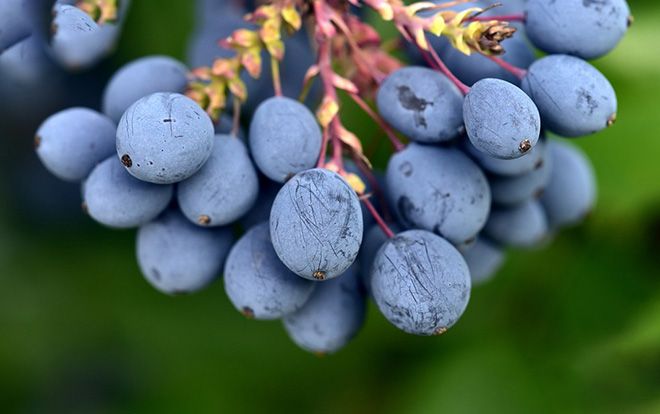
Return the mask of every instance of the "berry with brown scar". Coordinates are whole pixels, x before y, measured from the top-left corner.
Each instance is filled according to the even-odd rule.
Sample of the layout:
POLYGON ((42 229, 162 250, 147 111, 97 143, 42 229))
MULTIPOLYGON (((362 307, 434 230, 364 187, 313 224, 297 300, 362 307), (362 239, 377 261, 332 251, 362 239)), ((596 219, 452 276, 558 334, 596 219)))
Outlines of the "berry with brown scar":
POLYGON ((540 135, 541 121, 539 112, 534 103, 524 92, 514 85, 500 79, 486 78, 474 84, 466 96, 463 106, 463 113, 467 135, 474 146, 479 150, 493 157, 505 159, 515 159, 524 155, 536 145, 540 135))
POLYGON ((185 180, 200 170, 212 153, 214 141, 214 129, 210 118, 197 104, 188 97, 175 93, 155 93, 142 98, 131 105, 121 118, 117 131, 116 149, 118 155, 130 174, 141 180, 157 184, 170 184, 185 180))

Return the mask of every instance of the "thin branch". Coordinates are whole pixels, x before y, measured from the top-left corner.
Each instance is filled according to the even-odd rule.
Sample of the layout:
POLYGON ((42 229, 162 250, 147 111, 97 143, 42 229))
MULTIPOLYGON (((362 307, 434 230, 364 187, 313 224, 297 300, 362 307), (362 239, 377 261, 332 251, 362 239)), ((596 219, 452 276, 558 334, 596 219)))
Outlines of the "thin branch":
POLYGON ((388 137, 394 148, 398 152, 404 149, 405 145, 400 141, 392 129, 376 112, 372 110, 369 106, 359 95, 355 94, 349 94, 350 97, 380 126, 388 137))

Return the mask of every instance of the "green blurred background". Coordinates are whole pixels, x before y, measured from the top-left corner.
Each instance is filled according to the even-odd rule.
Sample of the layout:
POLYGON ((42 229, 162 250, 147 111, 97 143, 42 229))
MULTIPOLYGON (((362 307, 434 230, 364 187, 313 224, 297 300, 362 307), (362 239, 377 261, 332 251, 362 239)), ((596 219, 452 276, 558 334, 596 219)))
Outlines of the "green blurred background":
MULTIPOLYGON (((352 344, 334 356, 319 358, 299 350, 288 339, 279 323, 245 321, 230 305, 219 282, 195 296, 171 298, 158 293, 142 279, 134 259, 134 232, 111 231, 79 218, 79 212, 35 218, 4 185, 0 194, 0 413, 173 413, 242 412, 529 413, 564 412, 660 413, 660 109, 660 8, 656 0, 631 2, 637 21, 617 51, 595 63, 613 82, 619 96, 619 120, 615 128, 578 141, 594 162, 599 182, 599 206, 583 226, 561 233, 549 247, 533 252, 512 251, 504 268, 490 284, 473 290, 470 306, 459 324, 440 338, 418 338, 401 333, 384 321, 372 304, 365 327, 352 344)), ((193 25, 193 2, 174 0, 135 0, 118 52, 106 66, 113 68, 146 54, 169 54, 183 59, 186 42, 193 25)), ((346 124, 363 137, 373 135, 374 126, 365 118, 353 117, 346 124)), ((27 152, 31 144, 28 138, 3 155, 3 159, 27 152)), ((80 203, 75 191, 47 197, 70 197, 73 205, 80 203)), ((10 174, 6 165, 3 161, 2 175, 10 174)))

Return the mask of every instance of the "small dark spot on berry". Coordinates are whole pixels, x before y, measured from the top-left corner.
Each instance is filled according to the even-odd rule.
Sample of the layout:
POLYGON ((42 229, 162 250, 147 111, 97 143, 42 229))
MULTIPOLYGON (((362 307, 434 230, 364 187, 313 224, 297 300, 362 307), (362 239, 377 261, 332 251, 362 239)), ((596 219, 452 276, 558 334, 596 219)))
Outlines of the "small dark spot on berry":
POLYGON ((325 280, 326 278, 326 273, 322 271, 315 271, 313 274, 313 278, 317 280, 325 280))
POLYGON ((200 215, 198 218, 198 222, 200 225, 207 226, 211 224, 211 218, 207 215, 200 215))
POLYGON ((36 135, 34 139, 34 148, 35 150, 38 149, 41 143, 42 139, 39 135, 36 135))
POLYGON ((242 311, 241 312, 246 318, 250 319, 254 319, 254 310, 249 307, 243 307, 242 311))
POLYGON ((607 121, 606 125, 608 128, 612 126, 616 123, 617 119, 617 115, 618 114, 614 113, 607 119, 607 121))
POLYGON ((534 166, 534 169, 539 169, 544 165, 544 161, 543 159, 539 159, 534 166))
POLYGON ((530 140, 526 139, 522 141, 521 141, 519 145, 519 151, 524 154, 525 153, 529 151, 532 147, 530 140))
POLYGON ((132 160, 128 154, 124 154, 121 158, 121 161, 124 166, 128 168, 131 168, 132 166, 132 160))
POLYGON ((409 162, 404 162, 399 168, 400 171, 407 177, 411 176, 413 172, 413 168, 411 163, 409 162))
POLYGON ((627 27, 631 27, 634 24, 635 20, 635 19, 633 15, 629 15, 627 19, 627 27))
POLYGON ((438 336, 443 334, 449 330, 445 327, 441 327, 437 329, 433 332, 434 337, 435 336, 438 336))
POLYGON ((152 274, 153 278, 157 281, 159 281, 161 280, 161 276, 159 271, 155 268, 152 268, 152 274))

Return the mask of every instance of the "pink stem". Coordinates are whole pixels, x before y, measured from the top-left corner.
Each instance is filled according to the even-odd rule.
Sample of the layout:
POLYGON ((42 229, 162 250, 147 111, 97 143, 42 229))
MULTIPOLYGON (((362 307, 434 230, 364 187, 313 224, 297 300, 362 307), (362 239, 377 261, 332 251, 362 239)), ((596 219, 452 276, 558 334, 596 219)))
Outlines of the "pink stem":
POLYGON ((330 127, 330 132, 332 141, 333 149, 333 155, 332 159, 334 163, 338 167, 340 171, 344 171, 343 163, 342 150, 342 143, 339 138, 339 134, 337 131, 341 123, 340 122, 338 114, 331 122, 330 127))
POLYGON ((329 134, 328 129, 324 129, 322 132, 322 144, 320 153, 317 164, 317 168, 322 168, 325 164, 327 150, 328 146, 329 138, 329 134))
POLYGON ((511 64, 496 56, 483 55, 485 56, 513 75, 519 79, 523 79, 527 74, 527 70, 523 69, 511 64))
POLYGON ((440 58, 437 53, 433 47, 429 47, 429 52, 435 63, 440 71, 446 76, 456 85, 463 95, 465 95, 469 92, 470 88, 458 79, 449 69, 440 58))
POLYGON ((361 197, 361 200, 365 205, 374 218, 374 219, 379 226, 388 238, 393 238, 394 234, 392 231, 379 214, 373 205, 367 197, 361 197))
POLYGON ((396 152, 398 152, 404 149, 405 145, 399 140, 394 132, 377 113, 374 112, 369 106, 359 95, 355 94, 349 94, 354 101, 381 127, 388 137, 392 144, 396 152))
POLYGON ((385 198, 383 190, 375 176, 370 168, 366 165, 365 165, 364 161, 355 154, 353 154, 354 161, 360 170, 366 177, 369 184, 373 189, 376 196, 381 206, 383 211, 383 215, 387 221, 391 221, 391 215, 388 208, 388 205, 385 198))

